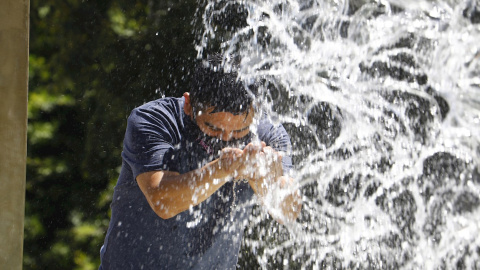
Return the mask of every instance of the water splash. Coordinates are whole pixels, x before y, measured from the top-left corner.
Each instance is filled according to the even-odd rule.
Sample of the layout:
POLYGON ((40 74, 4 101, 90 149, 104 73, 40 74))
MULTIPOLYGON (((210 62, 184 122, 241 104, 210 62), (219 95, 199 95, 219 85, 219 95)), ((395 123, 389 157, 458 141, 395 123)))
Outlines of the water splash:
POLYGON ((304 206, 299 222, 285 227, 270 222, 264 214, 258 214, 252 219, 245 244, 255 255, 259 265, 265 269, 281 268, 304 269, 337 268, 372 269, 421 269, 480 268, 480 53, 480 27, 478 20, 480 5, 473 1, 364 1, 316 0, 220 1, 209 0, 202 11, 204 30, 197 48, 200 55, 218 46, 227 55, 241 55, 241 74, 244 79, 261 81, 263 107, 274 121, 283 123, 292 136, 297 175, 304 197, 304 206))

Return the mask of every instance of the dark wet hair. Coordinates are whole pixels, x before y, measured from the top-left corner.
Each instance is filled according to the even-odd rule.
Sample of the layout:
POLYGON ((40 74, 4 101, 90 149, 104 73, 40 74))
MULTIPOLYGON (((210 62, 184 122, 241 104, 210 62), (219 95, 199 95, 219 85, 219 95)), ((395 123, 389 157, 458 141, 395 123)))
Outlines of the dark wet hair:
POLYGON ((227 68, 222 62, 222 55, 209 56, 206 61, 199 61, 196 65, 191 84, 190 95, 191 103, 195 110, 205 109, 210 107, 214 107, 212 113, 219 112, 229 112, 235 114, 242 114, 249 111, 253 103, 257 88, 255 84, 248 85, 244 82, 238 79, 238 61, 233 60, 231 67, 227 68))

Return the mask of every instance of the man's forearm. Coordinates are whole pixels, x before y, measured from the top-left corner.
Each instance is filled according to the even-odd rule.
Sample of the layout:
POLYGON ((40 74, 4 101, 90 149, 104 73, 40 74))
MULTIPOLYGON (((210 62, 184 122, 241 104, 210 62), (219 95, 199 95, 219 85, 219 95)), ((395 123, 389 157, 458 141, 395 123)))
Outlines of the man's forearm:
POLYGON ((300 193, 298 189, 297 189, 291 193, 284 198, 281 203, 281 207, 283 216, 289 221, 295 221, 298 217, 301 211, 303 203, 302 204, 302 199, 300 193))
POLYGON ((302 208, 302 199, 299 191, 294 185, 294 179, 284 176, 280 176, 275 183, 272 182, 268 184, 261 180, 249 180, 249 184, 257 196, 262 200, 265 198, 268 192, 272 192, 273 188, 273 185, 278 185, 279 190, 287 191, 289 194, 282 198, 279 207, 281 210, 283 216, 279 217, 270 213, 278 222, 282 223, 286 220, 287 221, 295 221, 299 215, 302 208))
POLYGON ((150 205, 155 212, 162 218, 167 219, 173 217, 186 210, 191 206, 198 205, 209 197, 225 183, 224 179, 229 176, 221 169, 218 158, 199 169, 182 174, 160 171, 145 175, 139 175, 144 179, 137 179, 137 181, 145 183, 140 186, 150 205))

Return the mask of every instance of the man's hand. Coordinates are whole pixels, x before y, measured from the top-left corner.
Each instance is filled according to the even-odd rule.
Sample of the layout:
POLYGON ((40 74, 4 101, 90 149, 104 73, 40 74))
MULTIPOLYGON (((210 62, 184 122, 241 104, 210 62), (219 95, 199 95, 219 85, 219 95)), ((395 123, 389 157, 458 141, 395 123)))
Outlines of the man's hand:
POLYGON ((242 160, 243 150, 236 148, 225 148, 221 150, 221 151, 217 166, 215 169, 215 172, 213 172, 216 178, 225 178, 231 176, 235 176, 239 170, 239 169, 243 164, 243 158, 242 160))
POLYGON ((259 143, 250 143, 245 147, 241 158, 242 164, 237 170, 237 174, 235 175, 235 179, 245 179, 253 181, 261 181, 266 179, 276 181, 274 180, 283 175, 282 161, 282 157, 280 153, 275 151, 272 147, 266 146, 264 142, 259 143))

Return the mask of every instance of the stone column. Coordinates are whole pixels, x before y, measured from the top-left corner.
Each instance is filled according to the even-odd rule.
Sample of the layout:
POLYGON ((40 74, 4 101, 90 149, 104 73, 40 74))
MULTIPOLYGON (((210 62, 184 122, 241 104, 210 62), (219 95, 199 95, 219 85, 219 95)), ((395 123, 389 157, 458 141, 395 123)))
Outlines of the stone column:
POLYGON ((25 202, 26 158, 27 107, 29 28, 29 0, 0 0, 0 7, 0 269, 22 269, 25 202))

